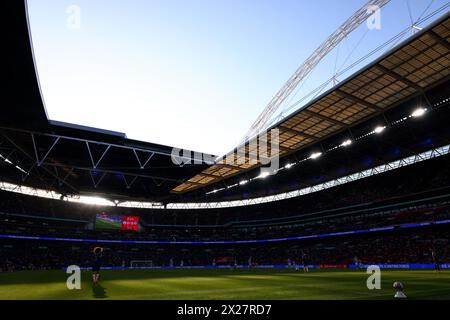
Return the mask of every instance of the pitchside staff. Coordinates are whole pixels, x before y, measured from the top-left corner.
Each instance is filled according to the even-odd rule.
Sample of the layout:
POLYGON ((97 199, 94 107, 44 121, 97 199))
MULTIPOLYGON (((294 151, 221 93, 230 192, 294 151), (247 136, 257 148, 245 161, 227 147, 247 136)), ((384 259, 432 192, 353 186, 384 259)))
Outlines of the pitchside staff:
POLYGON ((436 253, 435 250, 431 250, 431 254, 434 266, 434 267, 436 271, 437 272, 441 271, 440 263, 436 253))
POLYGON ((104 250, 108 250, 108 248, 96 247, 93 250, 93 259, 92 266, 93 276, 93 285, 95 286, 98 284, 100 275, 100 270, 102 265, 103 259, 103 254, 104 250))

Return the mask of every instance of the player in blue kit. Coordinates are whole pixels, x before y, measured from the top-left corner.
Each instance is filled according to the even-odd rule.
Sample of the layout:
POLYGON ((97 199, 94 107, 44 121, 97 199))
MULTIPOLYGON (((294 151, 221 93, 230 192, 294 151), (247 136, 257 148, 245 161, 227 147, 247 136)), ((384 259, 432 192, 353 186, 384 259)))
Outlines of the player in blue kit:
POLYGON ((93 250, 93 261, 92 265, 93 277, 93 285, 95 286, 98 284, 100 275, 100 270, 102 265, 103 259, 103 253, 105 249, 106 248, 99 247, 95 247, 93 250))

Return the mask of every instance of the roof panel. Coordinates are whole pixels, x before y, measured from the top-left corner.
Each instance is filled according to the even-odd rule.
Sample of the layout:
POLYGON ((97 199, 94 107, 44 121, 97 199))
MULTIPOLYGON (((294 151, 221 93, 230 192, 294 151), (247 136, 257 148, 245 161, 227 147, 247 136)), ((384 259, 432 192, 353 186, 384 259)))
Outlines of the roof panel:
MULTIPOLYGON (((279 151, 275 150, 271 156, 277 155, 283 156, 317 142, 333 135, 345 128, 366 120, 390 108, 400 101, 417 93, 448 76, 450 72, 450 47, 449 43, 450 33, 450 18, 446 17, 435 26, 424 30, 399 47, 382 57, 347 80, 323 95, 289 117, 276 124, 272 129, 279 129, 279 151)), ((217 182, 226 177, 230 177, 255 168, 261 165, 261 161, 248 157, 254 155, 261 147, 261 141, 256 145, 256 139, 251 139, 250 144, 239 147, 238 152, 229 153, 223 161, 210 167, 203 171, 208 177, 201 173, 175 188, 172 192, 185 192, 217 182)))

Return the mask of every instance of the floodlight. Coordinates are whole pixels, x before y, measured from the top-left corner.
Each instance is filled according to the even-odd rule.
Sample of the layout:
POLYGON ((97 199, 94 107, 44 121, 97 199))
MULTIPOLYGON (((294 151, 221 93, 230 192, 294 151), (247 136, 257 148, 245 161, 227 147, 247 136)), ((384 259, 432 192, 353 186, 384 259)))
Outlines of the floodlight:
POLYGON ((379 126, 374 129, 374 133, 378 134, 384 131, 386 127, 384 126, 379 126))
POLYGON ((14 167, 23 173, 28 174, 24 169, 17 165, 14 167))
POLYGON ((421 108, 419 108, 415 110, 411 115, 411 116, 416 118, 419 117, 423 116, 425 114, 426 110, 427 109, 421 108))
POLYGON ((352 144, 352 140, 348 139, 349 140, 345 140, 341 145, 342 146, 348 146, 352 144))
POLYGON ((322 152, 316 152, 312 154, 311 153, 310 159, 315 159, 319 158, 322 154, 322 152))
POLYGON ((76 202, 94 205, 106 205, 111 206, 112 204, 112 202, 104 198, 98 197, 85 196, 81 196, 73 202, 76 202))
POLYGON ((269 172, 265 171, 261 173, 257 178, 263 179, 267 178, 270 174, 269 172))
POLYGON ((284 168, 287 169, 291 168, 294 164, 293 163, 289 163, 285 165, 284 168))

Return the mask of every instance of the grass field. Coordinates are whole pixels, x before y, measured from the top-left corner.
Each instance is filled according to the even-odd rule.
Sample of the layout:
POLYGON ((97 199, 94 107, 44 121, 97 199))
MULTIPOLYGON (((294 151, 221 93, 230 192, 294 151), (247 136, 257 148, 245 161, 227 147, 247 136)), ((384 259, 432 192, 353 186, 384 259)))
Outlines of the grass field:
POLYGON ((119 230, 121 227, 121 223, 119 222, 108 221, 98 218, 97 218, 95 222, 95 228, 98 229, 115 229, 119 230))
POLYGON ((291 270, 259 269, 248 270, 244 269, 234 270, 224 269, 204 270, 186 269, 159 270, 102 271, 101 285, 93 289, 91 283, 91 272, 82 272, 82 289, 69 291, 66 287, 66 274, 62 271, 32 271, 0 274, 0 299, 183 299, 340 299, 392 299, 394 293, 392 285, 397 279, 405 284, 405 291, 409 299, 450 299, 450 271, 438 274, 433 271, 382 271, 381 279, 382 285, 381 290, 368 290, 366 286, 367 274, 363 271, 313 271, 308 274, 291 270))

